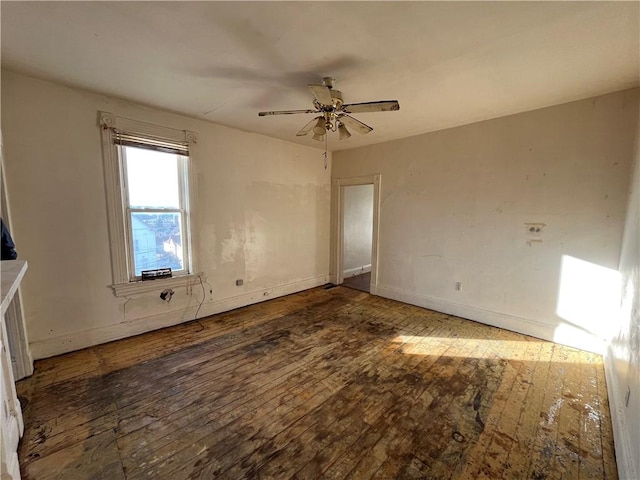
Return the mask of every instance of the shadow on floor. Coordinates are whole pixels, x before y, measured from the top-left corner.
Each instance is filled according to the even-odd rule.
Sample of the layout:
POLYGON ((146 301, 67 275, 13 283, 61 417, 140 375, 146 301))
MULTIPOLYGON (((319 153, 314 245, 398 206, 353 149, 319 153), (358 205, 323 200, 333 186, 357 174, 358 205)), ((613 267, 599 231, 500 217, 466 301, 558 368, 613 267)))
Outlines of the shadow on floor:
POLYGON ((345 278, 342 284, 343 286, 362 291, 370 293, 371 271, 363 274, 347 278, 345 278))

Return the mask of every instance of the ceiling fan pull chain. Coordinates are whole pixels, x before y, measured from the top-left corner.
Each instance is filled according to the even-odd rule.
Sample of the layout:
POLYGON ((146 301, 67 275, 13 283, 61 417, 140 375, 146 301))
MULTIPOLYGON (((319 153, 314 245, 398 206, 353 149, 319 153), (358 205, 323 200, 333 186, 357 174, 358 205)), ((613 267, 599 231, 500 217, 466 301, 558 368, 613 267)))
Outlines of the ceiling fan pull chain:
POLYGON ((326 171, 328 164, 327 154, 328 146, 328 136, 329 135, 325 134, 325 150, 323 156, 324 154, 324 168, 326 171))

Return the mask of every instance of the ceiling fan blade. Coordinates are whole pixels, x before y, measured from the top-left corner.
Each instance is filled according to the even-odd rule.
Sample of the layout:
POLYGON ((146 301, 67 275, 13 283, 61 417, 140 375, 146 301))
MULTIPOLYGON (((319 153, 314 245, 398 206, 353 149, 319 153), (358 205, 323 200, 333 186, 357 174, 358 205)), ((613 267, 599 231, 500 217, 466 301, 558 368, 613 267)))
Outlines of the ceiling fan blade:
POLYGON ((341 114, 338 118, 347 126, 351 128, 361 134, 366 134, 372 131, 373 128, 346 114, 341 114))
POLYGON ((287 110, 285 111, 269 111, 259 112, 257 116, 278 115, 301 114, 304 113, 317 113, 317 110, 287 110))
POLYGON ((383 101, 371 102, 348 104, 344 104, 341 110, 347 113, 363 113, 367 112, 390 111, 396 111, 400 109, 399 104, 397 100, 391 100, 387 101, 383 101))
POLYGON ((326 85, 309 84, 308 86, 311 92, 319 103, 323 105, 332 105, 333 101, 330 90, 326 85))
POLYGON ((311 131, 311 130, 317 123, 318 118, 323 118, 321 117, 316 117, 313 119, 304 126, 301 130, 296 133, 296 136, 304 136, 311 131))

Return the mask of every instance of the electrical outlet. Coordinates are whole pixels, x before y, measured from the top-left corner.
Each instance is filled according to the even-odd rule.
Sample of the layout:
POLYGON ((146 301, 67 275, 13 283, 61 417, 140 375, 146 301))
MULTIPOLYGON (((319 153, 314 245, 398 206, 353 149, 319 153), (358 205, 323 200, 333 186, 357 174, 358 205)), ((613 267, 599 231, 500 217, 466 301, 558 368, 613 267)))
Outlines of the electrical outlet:
POLYGON ((243 284, 243 279, 237 279, 236 282, 236 286, 242 286, 243 284))
POLYGON ((160 298, 165 301, 169 302, 174 294, 175 292, 171 289, 166 289, 160 293, 160 298))
POLYGON ((462 283, 460 282, 456 282, 455 285, 455 290, 457 291, 461 291, 461 289, 462 283))

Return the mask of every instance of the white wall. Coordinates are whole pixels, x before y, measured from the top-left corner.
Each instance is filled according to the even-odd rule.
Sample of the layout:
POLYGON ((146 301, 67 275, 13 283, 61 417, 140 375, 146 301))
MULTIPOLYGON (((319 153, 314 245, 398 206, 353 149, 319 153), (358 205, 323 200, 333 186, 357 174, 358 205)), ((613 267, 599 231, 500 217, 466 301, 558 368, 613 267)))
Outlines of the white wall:
POLYGON ((335 153, 332 175, 337 178, 382 174, 379 246, 378 294, 592 350, 602 350, 609 320, 588 313, 606 311, 616 298, 603 298, 601 291, 617 292, 616 280, 625 214, 636 121, 638 90, 631 90, 395 141, 335 153), (530 224, 543 224, 541 234, 529 233, 530 224), (574 312, 572 300, 582 293, 582 300, 574 312))
POLYGON ((640 125, 636 131, 636 146, 634 172, 630 184, 631 193, 629 199, 620 264, 620 272, 622 276, 622 299, 621 320, 619 330, 611 342, 606 359, 607 379, 613 422, 619 472, 622 479, 635 479, 640 477, 640 458, 637 453, 640 442, 640 125), (628 404, 625 397, 630 393, 628 404))
POLYGON ((198 317, 325 283, 328 279, 330 179, 330 168, 325 170, 321 151, 51 83, 4 71, 2 75, 2 127, 5 161, 14 235, 19 256, 30 263, 23 285, 23 298, 30 342, 35 357, 43 357, 192 319, 202 301, 198 317), (205 282, 178 288, 170 303, 160 300, 159 291, 130 298, 116 298, 109 287, 112 282, 98 110, 145 122, 198 132, 199 139, 192 156, 197 178, 195 251, 205 282), (244 279, 244 286, 236 287, 235 279, 244 279))
POLYGON ((370 271, 371 267, 371 257, 373 222, 373 185, 344 186, 344 227, 343 232, 344 236, 343 253, 343 275, 347 277, 370 271))

